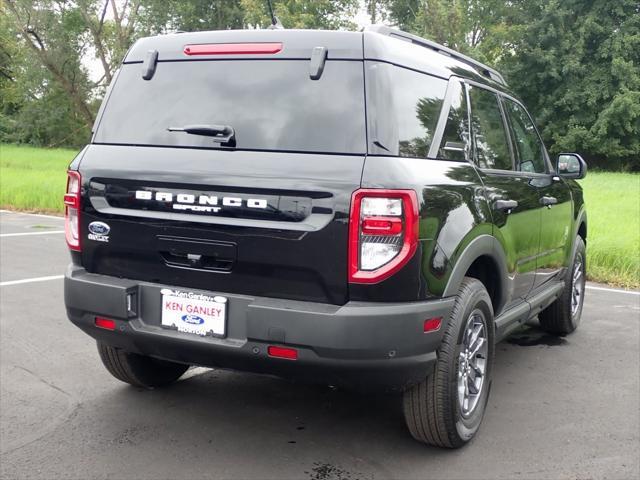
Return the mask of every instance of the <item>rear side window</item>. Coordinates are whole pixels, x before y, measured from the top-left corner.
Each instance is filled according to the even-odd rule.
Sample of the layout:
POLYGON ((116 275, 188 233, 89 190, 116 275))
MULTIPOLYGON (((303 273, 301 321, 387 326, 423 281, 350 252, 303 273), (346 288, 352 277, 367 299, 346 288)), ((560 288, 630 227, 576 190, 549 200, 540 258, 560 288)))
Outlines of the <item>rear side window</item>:
POLYGON ((123 65, 94 137, 96 143, 188 147, 224 148, 210 137, 178 132, 168 132, 167 128, 191 125, 229 125, 235 130, 236 148, 242 149, 357 154, 366 153, 364 90, 362 61, 327 61, 322 76, 317 80, 309 79, 309 60, 216 60, 212 61, 193 61, 159 62, 152 80, 142 80, 142 64, 123 65))
POLYGON ((470 138, 468 124, 468 112, 465 92, 463 86, 457 80, 451 83, 452 92, 450 109, 448 115, 442 139, 438 153, 438 158, 447 160, 462 161, 467 160, 470 146, 470 138))
POLYGON ((437 77, 389 64, 377 62, 367 62, 367 101, 370 133, 370 152, 386 155, 396 155, 406 157, 427 158, 447 89, 447 81, 437 77))
POLYGON ((476 162, 480 168, 504 170, 512 170, 512 164, 506 131, 497 95, 487 90, 472 86, 469 91, 471 106, 471 118, 475 149, 476 162))
POLYGON ((515 152, 517 169, 524 172, 546 173, 546 164, 543 149, 543 145, 540 139, 532 121, 524 109, 519 105, 508 98, 504 98, 504 103, 514 139, 515 152))

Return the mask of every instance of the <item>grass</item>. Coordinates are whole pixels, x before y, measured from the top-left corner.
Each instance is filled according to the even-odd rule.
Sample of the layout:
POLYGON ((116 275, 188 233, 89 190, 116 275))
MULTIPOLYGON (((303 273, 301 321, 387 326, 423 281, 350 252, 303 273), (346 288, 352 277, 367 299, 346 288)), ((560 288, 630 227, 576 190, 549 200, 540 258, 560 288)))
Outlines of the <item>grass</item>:
POLYGON ((590 279, 620 286, 634 288, 640 287, 640 174, 599 172, 593 172, 580 182, 584 190, 588 219, 587 252, 587 267, 590 279))
POLYGON ((63 210, 62 200, 66 187, 66 171, 69 164, 76 154, 77 150, 59 149, 48 149, 14 145, 0 144, 0 207, 3 208, 62 214, 63 210))
MULTIPOLYGON (((592 172, 580 182, 584 189, 588 212, 588 263, 589 279, 629 288, 640 288, 640 174, 592 172)), ((1 144, 0 149, 0 208, 13 209, 62 214, 62 198, 66 184, 66 168, 77 152, 65 149, 47 149, 1 144)))

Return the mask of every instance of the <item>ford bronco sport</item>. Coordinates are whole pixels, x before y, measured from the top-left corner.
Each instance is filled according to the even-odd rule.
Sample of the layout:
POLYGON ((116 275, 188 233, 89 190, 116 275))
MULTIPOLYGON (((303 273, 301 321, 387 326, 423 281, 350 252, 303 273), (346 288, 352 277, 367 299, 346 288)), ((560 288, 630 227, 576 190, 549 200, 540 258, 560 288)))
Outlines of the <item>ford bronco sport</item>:
POLYGON ((133 385, 151 388, 173 383, 192 365, 258 372, 351 388, 399 391, 404 395, 404 413, 411 435, 420 441, 444 447, 460 447, 474 436, 484 415, 491 382, 494 345, 527 320, 538 317, 541 327, 556 334, 570 334, 580 322, 585 282, 586 216, 581 189, 574 179, 584 177, 587 166, 577 154, 562 154, 553 165, 526 109, 495 70, 437 44, 388 27, 375 26, 360 32, 274 30, 183 33, 141 39, 131 46, 101 105, 91 141, 70 164, 66 196, 66 236, 72 259, 65 276, 65 304, 70 321, 97 340, 99 355, 113 377, 133 385))

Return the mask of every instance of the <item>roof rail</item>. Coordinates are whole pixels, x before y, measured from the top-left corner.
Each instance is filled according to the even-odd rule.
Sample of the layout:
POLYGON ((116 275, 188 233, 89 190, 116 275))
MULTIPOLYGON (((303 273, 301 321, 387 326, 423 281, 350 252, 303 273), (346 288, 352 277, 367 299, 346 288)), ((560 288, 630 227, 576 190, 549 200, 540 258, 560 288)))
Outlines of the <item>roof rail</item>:
POLYGON ((467 56, 449 48, 427 39, 384 25, 378 24, 365 26, 365 30, 384 35, 401 39, 436 51, 456 59, 473 67, 483 75, 507 87, 507 85, 503 77, 498 71, 467 56))

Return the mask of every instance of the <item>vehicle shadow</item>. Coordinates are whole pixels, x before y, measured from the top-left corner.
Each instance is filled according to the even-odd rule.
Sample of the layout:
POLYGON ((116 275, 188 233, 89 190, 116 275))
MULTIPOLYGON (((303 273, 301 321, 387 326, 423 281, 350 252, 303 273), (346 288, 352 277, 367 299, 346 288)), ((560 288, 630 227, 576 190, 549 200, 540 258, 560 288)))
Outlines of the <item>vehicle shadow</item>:
MULTIPOLYGON (((300 477, 315 479, 392 477, 396 476, 382 456, 394 459, 394 464, 406 461, 427 466, 435 461, 462 462, 465 449, 454 451, 428 447, 413 440, 404 424, 401 396, 390 394, 365 394, 294 382, 268 376, 219 370, 199 369, 169 388, 148 390, 118 385, 97 400, 92 418, 106 426, 102 430, 111 445, 158 445, 168 442, 179 447, 185 460, 194 465, 205 465, 214 457, 247 462, 249 452, 253 469, 264 468, 271 472, 297 464, 300 477)), ((535 345, 540 339, 539 348, 547 348, 544 333, 531 323, 497 347, 494 390, 514 376, 519 364, 527 361, 529 348, 519 348, 524 344, 535 345)), ((489 437, 493 434, 490 423, 499 422, 500 392, 494 391, 483 427, 474 443, 480 442, 479 448, 486 448, 483 432, 489 437)), ((254 476, 243 469, 241 474, 254 476)))

